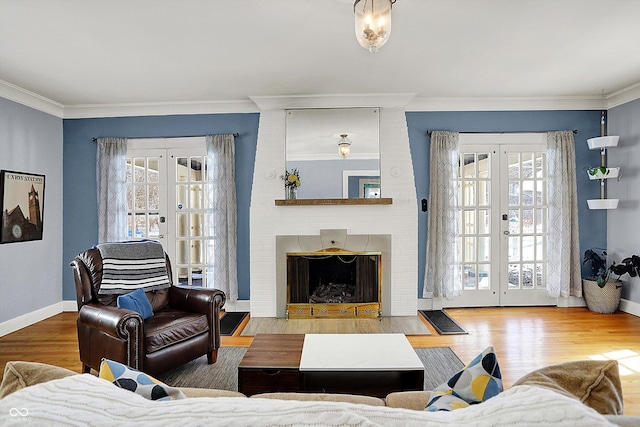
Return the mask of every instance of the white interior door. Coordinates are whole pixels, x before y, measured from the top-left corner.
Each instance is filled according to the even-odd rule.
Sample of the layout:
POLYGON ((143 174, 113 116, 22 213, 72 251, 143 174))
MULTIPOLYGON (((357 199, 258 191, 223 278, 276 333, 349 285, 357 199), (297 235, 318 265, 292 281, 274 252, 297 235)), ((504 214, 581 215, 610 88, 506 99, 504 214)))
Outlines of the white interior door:
POLYGON ((203 224, 203 181, 205 150, 204 137, 189 138, 129 139, 127 154, 128 178, 128 234, 130 239, 150 239, 160 241, 172 261, 173 279, 174 283, 199 286, 206 286, 204 274, 206 264, 204 247, 203 224))
POLYGON ((547 188, 546 134, 460 134, 459 202, 460 207, 459 224, 460 235, 459 250, 463 282, 461 295, 452 301, 443 300, 443 306, 450 307, 511 306, 516 305, 555 305, 557 300, 546 296, 547 188))

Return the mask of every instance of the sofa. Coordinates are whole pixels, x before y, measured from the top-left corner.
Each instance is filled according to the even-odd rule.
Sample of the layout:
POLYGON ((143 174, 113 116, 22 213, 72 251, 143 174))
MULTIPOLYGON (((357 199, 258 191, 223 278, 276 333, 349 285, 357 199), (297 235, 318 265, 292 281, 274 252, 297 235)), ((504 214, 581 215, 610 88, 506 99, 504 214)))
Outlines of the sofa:
POLYGON ((505 424, 517 425, 592 426, 601 425, 640 426, 640 417, 623 415, 622 396, 616 361, 578 361, 546 367, 535 371, 522 378, 509 389, 482 403, 450 412, 427 412, 422 410, 431 396, 431 391, 395 392, 382 399, 366 396, 312 393, 268 393, 247 397, 235 391, 180 388, 186 399, 154 402, 90 374, 80 374, 54 366, 30 362, 10 362, 6 364, 0 390, 0 425, 45 424, 49 426, 64 425, 249 425, 392 425, 403 426, 467 425, 490 426, 505 424))

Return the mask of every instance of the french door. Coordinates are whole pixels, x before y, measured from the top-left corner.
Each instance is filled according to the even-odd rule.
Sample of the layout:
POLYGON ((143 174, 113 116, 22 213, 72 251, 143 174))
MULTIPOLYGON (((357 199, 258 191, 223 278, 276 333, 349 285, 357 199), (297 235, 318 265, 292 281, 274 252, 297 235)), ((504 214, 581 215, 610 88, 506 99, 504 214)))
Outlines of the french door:
POLYGON ((171 138, 169 139, 133 139, 128 141, 127 162, 128 235, 130 239, 150 239, 159 241, 171 259, 174 283, 189 285, 206 286, 206 270, 205 247, 206 241, 203 228, 204 202, 205 146, 203 138, 171 138))
POLYGON ((555 305, 557 299, 546 297, 547 229, 547 169, 546 134, 460 134, 459 198, 460 213, 458 219, 460 233, 458 258, 461 264, 462 294, 451 301, 442 300, 445 307, 555 305))

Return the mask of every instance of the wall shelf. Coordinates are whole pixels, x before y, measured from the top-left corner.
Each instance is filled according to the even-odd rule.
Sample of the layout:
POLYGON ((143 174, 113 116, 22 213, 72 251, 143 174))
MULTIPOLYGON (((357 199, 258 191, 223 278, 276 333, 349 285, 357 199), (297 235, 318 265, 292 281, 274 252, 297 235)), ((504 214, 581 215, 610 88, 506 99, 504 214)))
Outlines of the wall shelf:
POLYGON ((341 198, 332 198, 328 199, 275 199, 275 206, 309 206, 332 205, 392 205, 392 198, 351 198, 347 199, 341 198))
POLYGON ((613 147, 618 146, 619 136, 604 136, 600 137, 591 138, 587 140, 588 146, 590 150, 600 149, 609 147, 613 147))

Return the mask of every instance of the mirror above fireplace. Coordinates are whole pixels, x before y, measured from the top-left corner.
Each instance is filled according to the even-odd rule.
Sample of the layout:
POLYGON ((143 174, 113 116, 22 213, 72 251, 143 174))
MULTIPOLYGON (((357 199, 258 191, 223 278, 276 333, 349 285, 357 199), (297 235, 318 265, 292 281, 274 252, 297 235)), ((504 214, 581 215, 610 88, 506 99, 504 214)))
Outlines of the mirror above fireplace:
POLYGON ((301 185, 297 190, 297 199, 381 198, 380 179, 379 122, 379 108, 328 108, 326 109, 295 109, 287 110, 286 125, 286 171, 297 170, 300 176, 301 185), (342 144, 340 153, 338 145, 342 144))

